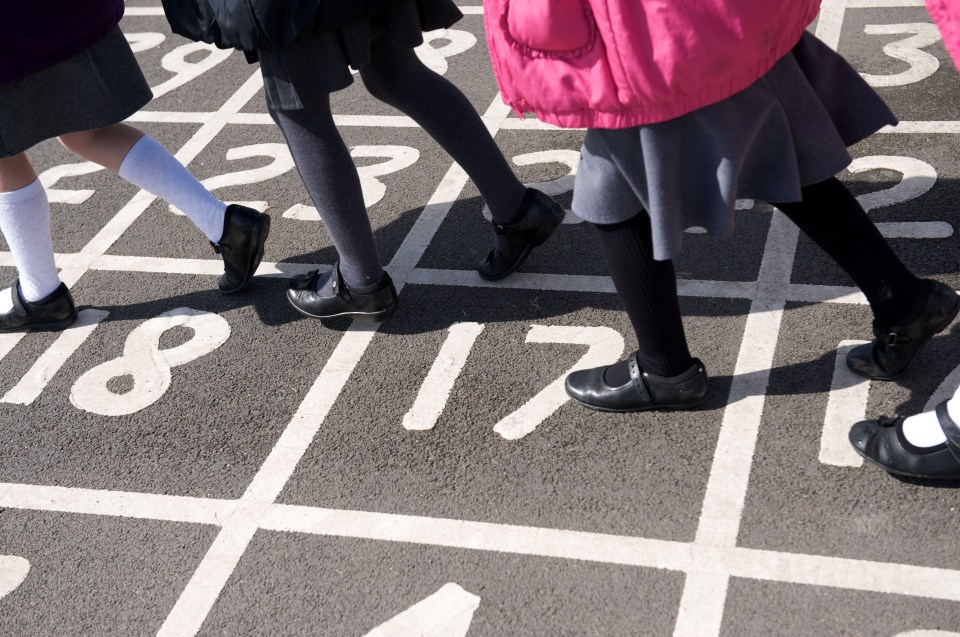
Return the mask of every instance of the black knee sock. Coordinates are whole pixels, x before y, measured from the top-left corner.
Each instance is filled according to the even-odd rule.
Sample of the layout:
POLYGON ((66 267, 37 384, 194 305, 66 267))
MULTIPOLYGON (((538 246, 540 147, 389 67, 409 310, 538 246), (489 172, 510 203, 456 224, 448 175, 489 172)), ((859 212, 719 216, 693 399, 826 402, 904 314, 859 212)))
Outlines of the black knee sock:
POLYGON ((832 178, 825 181, 802 188, 802 202, 772 204, 781 210, 804 232, 850 275, 868 300, 878 325, 888 327, 895 324, 911 310, 921 286, 919 280, 905 268, 856 199, 838 179, 832 178))
MULTIPOLYGON (((642 368, 651 373, 664 376, 674 376, 688 369, 692 363, 685 336, 678 303, 675 272, 671 261, 655 261, 653 255, 649 215, 644 211, 627 221, 616 224, 595 226, 599 232, 601 246, 617 291, 625 307, 638 339, 638 359, 642 368)), ((622 386, 629 378, 625 362, 609 368, 604 377, 610 386, 622 386)))
POLYGON ((366 287, 378 281, 384 273, 374 241, 355 165, 335 125, 328 103, 323 106, 291 111, 270 111, 284 135, 300 175, 331 237, 339 255, 341 276, 349 287, 366 287))
POLYGON ((423 65, 413 50, 394 47, 386 37, 378 37, 371 45, 371 64, 359 72, 365 85, 373 96, 401 111, 413 119, 457 161, 477 186, 497 223, 504 224, 513 222, 517 217, 526 188, 517 178, 471 103, 456 86, 423 65))

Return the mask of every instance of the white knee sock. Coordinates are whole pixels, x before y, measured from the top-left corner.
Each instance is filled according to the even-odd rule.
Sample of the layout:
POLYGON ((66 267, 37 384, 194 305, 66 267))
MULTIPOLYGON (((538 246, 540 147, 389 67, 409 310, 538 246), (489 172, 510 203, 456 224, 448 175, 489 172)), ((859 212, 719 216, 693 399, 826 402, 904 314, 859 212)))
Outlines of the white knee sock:
MULTIPOLYGON (((918 447, 931 447, 945 442, 946 438, 934 411, 928 411, 907 418, 903 424, 904 437, 912 444, 918 447)), ((950 417, 956 422, 960 423, 960 387, 947 404, 947 410, 950 417)))
MULTIPOLYGON (((33 302, 43 299, 59 287, 60 281, 55 263, 50 228, 49 202, 45 191, 38 178, 26 186, 14 191, 0 192, 0 229, 9 247, 18 270, 21 294, 24 300, 33 302)), ((9 311, 10 293, 8 289, 0 293, 0 301, 5 307, 4 311, 9 311)))
POLYGON ((211 241, 218 243, 222 236, 225 211, 228 206, 209 193, 181 163, 160 144, 145 134, 128 152, 119 169, 119 175, 131 183, 161 198, 182 210, 211 241))

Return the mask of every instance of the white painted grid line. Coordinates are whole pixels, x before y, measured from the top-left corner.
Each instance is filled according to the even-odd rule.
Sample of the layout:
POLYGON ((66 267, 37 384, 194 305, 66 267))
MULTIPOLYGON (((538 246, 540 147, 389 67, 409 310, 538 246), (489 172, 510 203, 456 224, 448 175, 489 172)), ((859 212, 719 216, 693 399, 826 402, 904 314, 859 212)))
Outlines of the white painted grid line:
POLYGON ((700 564, 711 565, 705 574, 894 594, 916 597, 960 601, 960 571, 921 566, 743 548, 716 548, 675 541, 548 528, 429 517, 277 504, 265 506, 245 505, 242 501, 4 483, 0 484, 0 507, 91 515, 212 525, 229 525, 242 518, 258 518, 261 530, 412 544, 650 568, 689 573, 700 564))
MULTIPOLYGON (((474 270, 454 270, 423 268, 405 269, 389 264, 386 268, 396 279, 403 271, 406 283, 421 285, 599 293, 616 293, 615 288, 609 276, 517 272, 505 280, 492 282, 481 279, 474 270)), ((866 297, 855 287, 792 283, 780 289, 768 289, 761 296, 755 281, 730 281, 677 279, 679 296, 754 300, 759 297, 797 302, 850 304, 867 305, 866 297)), ((88 265, 90 271, 138 272, 211 276, 221 276, 223 267, 221 260, 112 255, 103 255, 88 265)), ((256 276, 263 278, 288 278, 317 269, 325 273, 332 264, 277 262, 262 262, 256 276)), ((77 267, 80 260, 77 254, 55 254, 56 263, 59 268, 77 267)), ((15 266, 10 252, 0 252, 0 266, 15 266)), ((0 338, 0 353, 3 346, 0 338)))
MULTIPOLYGON (((953 120, 931 121, 920 121, 907 120, 899 122, 896 126, 888 125, 878 130, 876 134, 947 134, 951 135, 960 134, 960 121, 953 120)), ((357 115, 339 114, 333 116, 337 126, 346 127, 398 128, 419 128, 418 124, 409 117, 397 115, 357 115)), ((191 112, 142 110, 132 115, 127 121, 133 123, 191 123, 202 124, 208 122, 217 112, 191 112)), ((531 115, 522 119, 510 117, 504 121, 501 130, 545 131, 578 130, 586 130, 577 128, 562 129, 554 125, 541 121, 531 115)), ((267 113, 238 112, 227 118, 227 124, 234 125, 263 126, 273 126, 274 122, 267 113)))
MULTIPOLYGON (((790 283, 800 230, 780 212, 776 211, 771 222, 757 283, 757 295, 748 315, 727 406, 725 410, 707 486, 695 541, 699 546, 725 548, 736 547, 769 380, 780 332, 784 303, 777 298, 790 283)), ((703 637, 717 635, 721 632, 729 575, 718 571, 712 557, 706 553, 687 576, 674 633, 675 637, 703 637)), ((836 51, 842 29, 846 0, 823 0, 817 24, 817 36, 836 51)))
POLYGON ((860 340, 846 340, 840 342, 837 350, 834 373, 825 413, 818 458, 821 463, 835 466, 860 467, 865 462, 848 441, 848 433, 852 423, 861 418, 865 418, 871 381, 856 375, 846 365, 847 356, 853 348, 868 342, 860 340))

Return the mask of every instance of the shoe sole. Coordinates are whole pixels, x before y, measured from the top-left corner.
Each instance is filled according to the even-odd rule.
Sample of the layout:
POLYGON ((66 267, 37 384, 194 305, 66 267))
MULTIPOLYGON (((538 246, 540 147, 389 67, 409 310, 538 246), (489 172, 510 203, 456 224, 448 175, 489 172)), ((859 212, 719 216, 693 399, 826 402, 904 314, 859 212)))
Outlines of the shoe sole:
POLYGON ((34 324, 13 328, 0 328, 0 333, 13 333, 30 331, 41 332, 46 332, 61 331, 71 325, 77 320, 77 316, 75 315, 70 318, 55 322, 34 324))
POLYGON ((291 301, 290 305, 301 314, 307 317, 322 320, 326 319, 349 318, 359 322, 371 324, 378 324, 392 317, 396 312, 399 306, 399 300, 383 310, 368 313, 362 312, 347 312, 330 315, 317 315, 308 312, 295 305, 291 301))
MULTIPOLYGON (((545 243, 559 227, 564 219, 562 214, 554 225, 551 226, 548 231, 539 235, 530 243, 525 247, 517 261, 504 273, 494 276, 486 276, 478 271, 478 275, 483 279, 487 281, 498 281, 505 278, 517 270, 526 261, 533 249, 545 243)), ((541 226, 542 232, 546 226, 541 226)))
POLYGON ((937 326, 937 328, 923 339, 914 356, 908 363, 905 368, 896 375, 888 376, 863 376, 851 369, 850 371, 860 377, 872 380, 885 381, 895 380, 905 375, 910 368, 917 359, 920 353, 927 343, 935 336, 944 330, 950 325, 960 312, 960 297, 955 302, 950 314, 937 326))
POLYGON ((956 480, 960 479, 960 474, 955 474, 940 476, 934 476, 910 473, 892 469, 878 462, 872 458, 862 453, 854 447, 860 457, 872 465, 881 468, 889 474, 895 476, 934 481, 939 481, 956 480))
POLYGON ((247 273, 242 283, 238 287, 231 290, 220 290, 224 294, 235 294, 245 289, 252 280, 261 262, 264 252, 266 241, 269 235, 271 220, 269 215, 262 214, 254 228, 254 232, 257 237, 257 249, 247 273))
POLYGON ((649 411, 680 411, 693 409, 699 407, 706 401, 706 397, 694 403, 679 405, 670 405, 652 404, 648 406, 626 409, 619 409, 603 407, 589 404, 572 397, 569 397, 576 403, 592 410, 610 413, 629 413, 649 411))

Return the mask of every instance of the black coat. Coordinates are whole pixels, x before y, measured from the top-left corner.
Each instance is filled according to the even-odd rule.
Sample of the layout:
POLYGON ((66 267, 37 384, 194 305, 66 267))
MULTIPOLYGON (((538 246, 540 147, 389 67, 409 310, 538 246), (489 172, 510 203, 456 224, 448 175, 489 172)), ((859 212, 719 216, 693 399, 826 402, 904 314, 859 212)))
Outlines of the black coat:
POLYGON ((297 40, 319 32, 333 30, 352 24, 375 12, 400 0, 162 0, 165 13, 173 31, 192 40, 210 43, 222 48, 233 48, 251 52, 262 50, 279 51, 297 40))
POLYGON ((119 23, 124 11, 124 0, 0 0, 0 84, 16 80, 56 64, 82 52, 104 37, 119 23))

